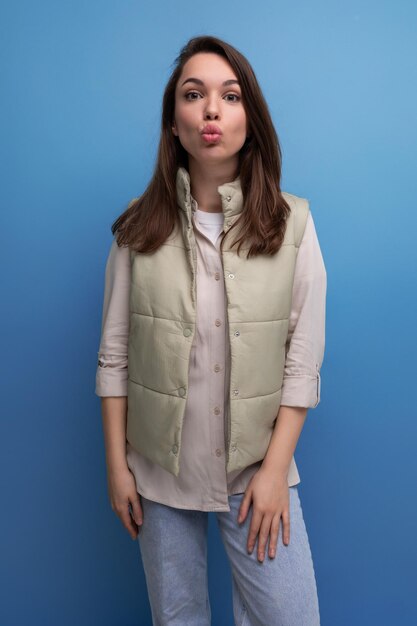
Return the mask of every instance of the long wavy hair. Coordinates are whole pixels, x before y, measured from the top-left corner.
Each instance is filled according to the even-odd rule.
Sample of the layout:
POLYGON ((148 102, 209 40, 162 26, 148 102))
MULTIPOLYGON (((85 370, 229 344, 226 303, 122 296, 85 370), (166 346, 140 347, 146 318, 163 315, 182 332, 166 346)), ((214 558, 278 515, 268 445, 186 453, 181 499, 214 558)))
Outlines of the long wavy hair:
MULTIPOLYGON (((275 254, 280 248, 285 235, 286 221, 291 209, 282 195, 280 186, 281 180, 282 158, 280 144, 266 103, 254 72, 247 59, 234 47, 218 38, 210 36, 198 36, 189 40, 174 62, 174 68, 166 86, 163 96, 161 134, 154 172, 148 186, 142 195, 131 202, 111 227, 119 246, 124 246, 141 253, 155 252, 167 239, 180 219, 176 190, 176 176, 179 165, 188 169, 188 154, 172 131, 175 112, 175 90, 185 64, 194 54, 202 52, 213 52, 226 59, 235 73, 241 85, 242 102, 249 122, 248 137, 239 152, 238 175, 240 179, 243 198, 242 212, 227 233, 238 228, 240 236, 232 241, 238 252, 244 243, 248 257, 260 254, 275 254)), ((223 250, 224 232, 221 239, 221 252, 223 250)))

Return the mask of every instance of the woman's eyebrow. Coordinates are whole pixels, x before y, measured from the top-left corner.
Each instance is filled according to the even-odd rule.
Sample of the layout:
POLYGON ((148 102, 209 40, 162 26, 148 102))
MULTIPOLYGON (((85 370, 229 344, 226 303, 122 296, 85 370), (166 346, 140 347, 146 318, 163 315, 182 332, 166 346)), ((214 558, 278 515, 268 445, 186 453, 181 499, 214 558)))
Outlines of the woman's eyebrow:
MULTIPOLYGON (((181 86, 182 86, 188 82, 193 82, 200 85, 204 86, 204 82, 198 78, 190 77, 183 82, 181 86)), ((239 81, 235 79, 230 79, 223 82, 222 85, 225 86, 233 84, 237 84, 240 85, 239 81)))

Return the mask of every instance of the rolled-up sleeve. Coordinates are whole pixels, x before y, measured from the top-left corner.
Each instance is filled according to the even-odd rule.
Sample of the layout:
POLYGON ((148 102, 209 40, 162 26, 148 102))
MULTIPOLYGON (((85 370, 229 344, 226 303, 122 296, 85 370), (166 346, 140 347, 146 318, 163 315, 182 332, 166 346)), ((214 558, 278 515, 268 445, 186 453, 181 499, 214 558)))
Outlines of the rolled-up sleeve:
POLYGON ((327 275, 313 219, 310 210, 306 226, 297 256, 293 288, 292 305, 286 347, 286 357, 281 397, 281 405, 309 408, 314 408, 320 403, 321 382, 320 369, 323 361, 325 345, 325 326, 327 275))
POLYGON ((118 247, 115 237, 111 246, 106 265, 105 276, 105 285, 102 317, 101 336, 96 374, 95 394, 101 397, 116 396, 127 396, 128 366, 129 307, 131 269, 129 247, 118 247))

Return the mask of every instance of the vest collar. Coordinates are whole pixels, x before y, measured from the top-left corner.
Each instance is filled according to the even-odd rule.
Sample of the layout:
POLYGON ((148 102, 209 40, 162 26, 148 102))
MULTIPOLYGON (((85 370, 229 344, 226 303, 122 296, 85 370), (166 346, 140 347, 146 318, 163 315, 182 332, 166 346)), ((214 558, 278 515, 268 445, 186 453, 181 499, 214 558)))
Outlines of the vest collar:
MULTIPOLYGON (((243 197, 239 175, 235 180, 218 186, 217 189, 221 197, 222 206, 225 222, 229 227, 232 222, 241 212, 243 207, 243 197)), ((190 176, 188 170, 184 167, 180 166, 177 171, 176 180, 176 188, 178 205, 185 213, 190 223, 197 204, 191 193, 190 176)))

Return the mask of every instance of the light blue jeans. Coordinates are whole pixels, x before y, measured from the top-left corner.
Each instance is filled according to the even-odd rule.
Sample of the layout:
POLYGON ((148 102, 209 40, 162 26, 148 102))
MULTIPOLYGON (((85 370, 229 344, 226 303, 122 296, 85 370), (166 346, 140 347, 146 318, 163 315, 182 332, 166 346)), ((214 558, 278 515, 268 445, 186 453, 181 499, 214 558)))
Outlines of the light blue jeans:
MULTIPOLYGON (((252 504, 244 523, 239 526, 237 519, 240 504, 244 494, 229 495, 230 512, 215 512, 221 536, 230 564, 232 573, 233 611, 236 626, 320 626, 318 598, 312 557, 297 486, 289 487, 290 521, 290 541, 287 547, 282 543, 282 519, 280 525, 275 558, 269 559, 267 541, 263 563, 257 559, 258 537, 251 555, 246 551, 252 510, 252 504)), ((208 512, 187 510, 170 507, 141 497, 143 523, 139 531, 138 538, 154 626, 211 626, 211 612, 208 591, 207 560, 207 542, 208 512)))

